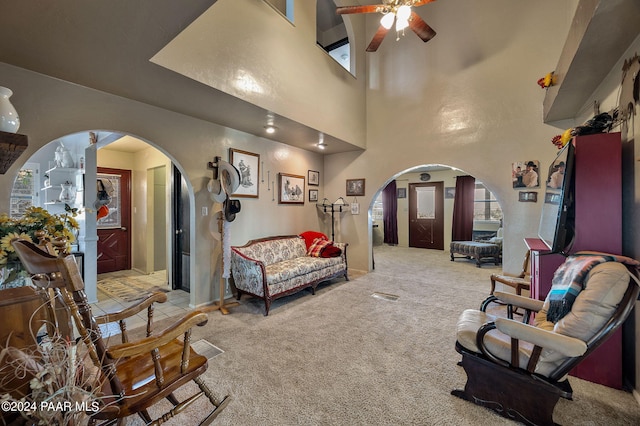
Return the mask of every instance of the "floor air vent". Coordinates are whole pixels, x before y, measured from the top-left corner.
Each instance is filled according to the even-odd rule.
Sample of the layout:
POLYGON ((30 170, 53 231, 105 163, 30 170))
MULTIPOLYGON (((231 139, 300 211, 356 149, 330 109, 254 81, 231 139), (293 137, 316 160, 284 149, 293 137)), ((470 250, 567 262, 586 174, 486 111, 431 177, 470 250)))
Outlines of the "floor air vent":
POLYGON ((205 339, 201 339, 191 344, 191 347, 199 354, 206 357, 206 358, 210 359, 224 352, 224 351, 220 349, 205 339))
POLYGON ((379 299, 390 301, 396 301, 400 298, 399 297, 398 295, 389 294, 385 293, 376 292, 372 294, 372 297, 379 299))

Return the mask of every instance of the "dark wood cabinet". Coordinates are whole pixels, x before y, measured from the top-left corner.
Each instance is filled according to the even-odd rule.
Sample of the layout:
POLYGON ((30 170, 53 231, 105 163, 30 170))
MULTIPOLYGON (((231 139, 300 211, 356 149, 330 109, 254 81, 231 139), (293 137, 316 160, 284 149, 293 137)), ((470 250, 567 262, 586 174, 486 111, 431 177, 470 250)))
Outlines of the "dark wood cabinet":
MULTIPOLYGON (((568 254, 586 250, 598 251, 622 255, 622 207, 621 140, 620 133, 610 133, 575 137, 573 141, 575 148, 575 183, 574 192, 575 214, 575 238, 568 254)), ((586 359, 570 374, 589 381, 620 389, 623 383, 622 360, 622 330, 618 330, 612 337, 586 359)), ((565 259, 563 255, 549 253, 549 248, 539 238, 526 238, 525 242, 531 251, 530 263, 531 279, 531 297, 541 300, 545 299, 551 287, 552 278, 555 271, 565 259)))

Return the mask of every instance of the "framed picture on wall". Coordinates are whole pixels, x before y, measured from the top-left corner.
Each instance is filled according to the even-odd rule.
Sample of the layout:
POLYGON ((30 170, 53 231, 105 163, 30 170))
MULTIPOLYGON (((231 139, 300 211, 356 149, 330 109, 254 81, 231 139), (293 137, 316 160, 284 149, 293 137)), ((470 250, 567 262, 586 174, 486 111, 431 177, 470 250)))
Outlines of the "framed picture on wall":
POLYGON ((303 176, 284 173, 278 173, 278 181, 279 195, 278 200, 279 204, 304 204, 305 184, 305 177, 303 176))
POLYGON ((346 196, 365 196, 365 180, 363 177, 358 179, 346 179, 346 196))
POLYGON ((537 192, 528 192, 520 191, 519 194, 519 202, 537 202, 537 192))
POLYGON ((398 199, 402 199, 407 197, 407 188, 397 188, 397 197, 398 199))
POLYGON ((319 186, 319 171, 309 170, 308 173, 308 184, 311 186, 319 186))
POLYGON ((539 161, 535 160, 528 160, 512 163, 512 183, 514 189, 521 188, 536 188, 540 186, 539 167, 539 161))
POLYGON ((445 187, 444 191, 445 197, 445 199, 454 199, 455 197, 455 187, 445 187))
POLYGON ((230 148, 229 162, 237 168, 240 174, 240 184, 237 190, 231 195, 235 197, 244 197, 259 198, 259 172, 260 158, 259 154, 249 152, 230 148))
POLYGON ((318 190, 316 189, 310 189, 309 192, 309 202, 317 202, 318 200, 318 190))

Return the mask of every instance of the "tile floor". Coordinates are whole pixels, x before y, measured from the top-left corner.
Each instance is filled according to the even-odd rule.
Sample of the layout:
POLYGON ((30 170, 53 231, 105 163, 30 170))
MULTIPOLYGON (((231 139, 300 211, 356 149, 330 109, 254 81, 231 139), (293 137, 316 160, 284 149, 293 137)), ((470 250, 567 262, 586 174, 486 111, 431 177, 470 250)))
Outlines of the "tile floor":
MULTIPOLYGON (((167 293, 168 299, 166 303, 155 304, 154 311, 154 322, 171 317, 178 317, 183 315, 190 311, 189 304, 190 294, 181 290, 174 290, 167 293)), ((151 274, 146 275, 132 270, 128 270, 98 275, 98 281, 110 278, 118 278, 135 277, 138 281, 143 280, 149 284, 149 287, 160 286, 158 287, 168 288, 166 276, 166 271, 157 271, 151 274)), ((97 316, 116 311, 131 305, 132 303, 111 295, 101 290, 99 285, 97 294, 98 302, 91 305, 93 314, 97 316)), ((127 329, 130 330, 141 326, 145 326, 147 321, 146 310, 130 318, 127 323, 127 329)), ((119 334, 119 329, 118 325, 114 323, 102 328, 107 335, 119 334)))

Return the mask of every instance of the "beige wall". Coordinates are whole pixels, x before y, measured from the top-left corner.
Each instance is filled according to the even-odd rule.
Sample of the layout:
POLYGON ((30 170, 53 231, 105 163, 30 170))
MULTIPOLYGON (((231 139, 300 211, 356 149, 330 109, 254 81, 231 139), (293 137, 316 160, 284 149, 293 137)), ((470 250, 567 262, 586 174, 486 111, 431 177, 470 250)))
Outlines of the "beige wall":
MULTIPOLYGON (((206 166, 216 155, 228 159, 228 149, 232 147, 257 153, 261 156, 265 182, 260 182, 260 199, 242 199, 242 211, 231 226, 231 242, 236 245, 243 244, 249 239, 278 234, 294 234, 310 229, 317 229, 322 219, 318 214, 315 205, 307 203, 302 206, 279 205, 277 195, 272 200, 273 190, 267 191, 267 175, 277 184, 277 173, 282 172, 306 176, 308 169, 323 171, 323 159, 321 155, 268 140, 168 111, 82 87, 4 64, 0 64, 0 78, 5 86, 11 87, 15 94, 11 100, 21 116, 21 132, 29 136, 29 148, 5 175, 0 175, 0 199, 3 205, 8 205, 10 190, 18 170, 40 147, 64 135, 91 130, 111 130, 131 134, 151 144, 175 162, 193 190, 191 205, 193 227, 191 231, 192 246, 191 251, 192 303, 200 304, 215 300, 218 294, 219 270, 213 270, 211 254, 217 243, 209 230, 217 228, 217 222, 211 215, 201 216, 202 206, 212 210, 212 201, 205 187, 213 172, 206 166)), ((323 175, 321 171, 319 191, 323 198, 323 175)), ((95 213, 88 212, 87 221, 95 220, 95 213)))
MULTIPOLYGON (((263 1, 247 0, 219 0, 150 60, 155 63, 222 91, 360 147, 366 147, 365 110, 365 50, 352 48, 352 54, 358 58, 358 65, 355 69, 356 79, 316 44, 316 1, 294 0, 295 19, 293 25, 263 1), (210 33, 210 38, 201 36, 210 33)), ((347 33, 351 35, 363 33, 363 19, 346 24, 347 33)))
MULTIPOLYGON (((362 153, 349 153, 328 156, 325 162, 325 191, 330 199, 344 194, 344 179, 359 177, 367 178, 367 193, 361 203, 370 204, 377 191, 393 178, 407 169, 426 164, 443 164, 463 170, 481 180, 497 197, 504 211, 505 253, 519 253, 515 256, 505 256, 506 271, 517 272, 521 269, 521 254, 525 249, 523 237, 536 236, 540 204, 518 202, 518 192, 512 188, 510 170, 512 162, 531 157, 546 165, 555 157, 556 149, 550 141, 559 128, 542 123, 541 111, 544 93, 536 83, 541 76, 554 69, 562 48, 562 42, 547 42, 565 40, 575 5, 548 2, 554 13, 541 4, 492 1, 489 8, 486 3, 449 1, 429 4, 428 22, 439 34, 426 45, 410 33, 396 43, 392 37, 385 40, 377 53, 366 57, 369 63, 367 101, 367 150, 362 153), (460 27, 450 22, 465 22, 460 27)), ((369 224, 366 216, 360 214, 343 221, 341 238, 350 243, 350 265, 360 269, 369 268, 369 224)), ((370 35, 378 23, 371 19, 368 30, 370 35)))

